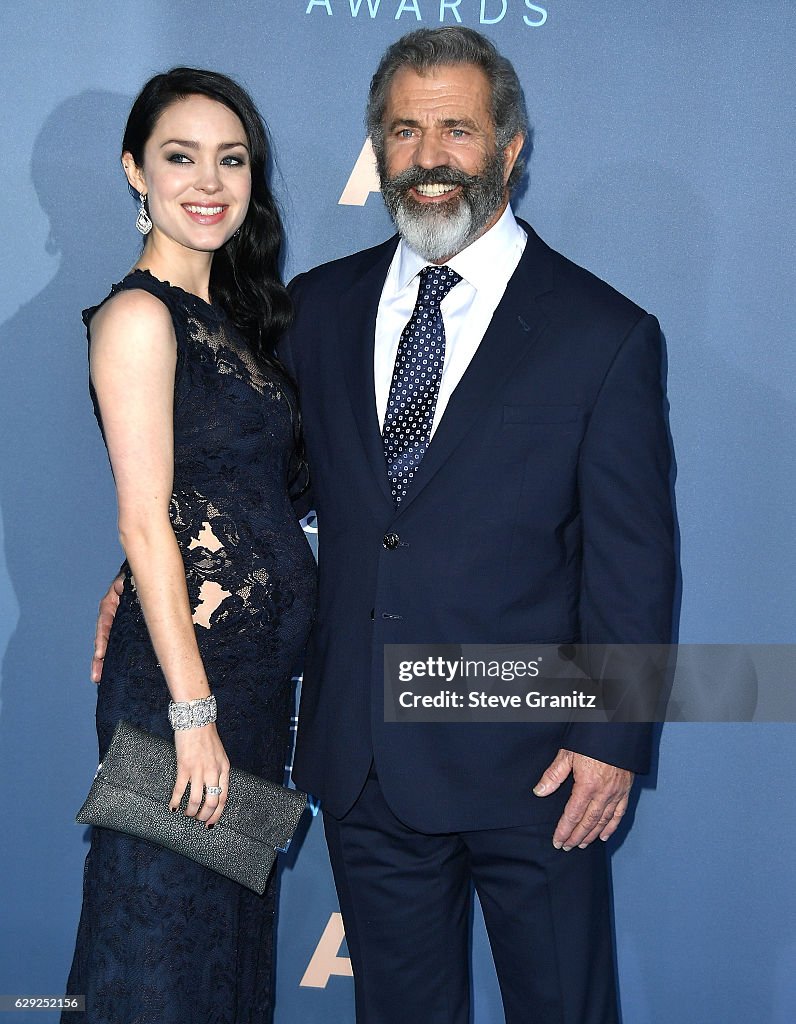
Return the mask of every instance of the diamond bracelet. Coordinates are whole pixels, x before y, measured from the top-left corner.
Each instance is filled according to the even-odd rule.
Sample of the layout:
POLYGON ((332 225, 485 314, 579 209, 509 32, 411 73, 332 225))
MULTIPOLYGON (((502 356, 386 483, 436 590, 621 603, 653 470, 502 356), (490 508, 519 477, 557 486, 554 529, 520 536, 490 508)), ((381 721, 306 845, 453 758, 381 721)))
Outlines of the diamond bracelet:
POLYGON ((215 696, 211 694, 204 698, 178 702, 170 701, 168 709, 168 715, 171 726, 175 730, 183 730, 202 727, 217 720, 217 708, 215 696))

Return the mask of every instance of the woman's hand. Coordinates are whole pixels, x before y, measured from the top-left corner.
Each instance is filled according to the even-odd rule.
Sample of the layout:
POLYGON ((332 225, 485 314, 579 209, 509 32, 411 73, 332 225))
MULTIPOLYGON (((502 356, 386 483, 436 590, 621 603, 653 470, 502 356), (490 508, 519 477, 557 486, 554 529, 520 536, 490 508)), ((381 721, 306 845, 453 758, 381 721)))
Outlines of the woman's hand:
POLYGON ((202 727, 175 731, 175 744, 177 756, 177 776, 170 802, 170 810, 176 811, 188 784, 191 784, 190 799, 184 813, 204 822, 208 828, 217 822, 227 802, 230 764, 216 729, 215 723, 210 723, 202 727), (206 792, 206 787, 220 787, 222 791, 220 795, 206 792))

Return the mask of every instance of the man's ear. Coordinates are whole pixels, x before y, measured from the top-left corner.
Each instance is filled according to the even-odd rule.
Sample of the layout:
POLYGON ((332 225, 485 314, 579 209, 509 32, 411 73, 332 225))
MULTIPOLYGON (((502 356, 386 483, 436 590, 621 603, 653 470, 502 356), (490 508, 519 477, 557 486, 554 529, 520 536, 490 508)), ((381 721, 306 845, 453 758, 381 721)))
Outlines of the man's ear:
POLYGON ((517 133, 504 148, 503 152, 504 156, 504 185, 508 183, 508 180, 525 142, 525 136, 521 133, 517 133))

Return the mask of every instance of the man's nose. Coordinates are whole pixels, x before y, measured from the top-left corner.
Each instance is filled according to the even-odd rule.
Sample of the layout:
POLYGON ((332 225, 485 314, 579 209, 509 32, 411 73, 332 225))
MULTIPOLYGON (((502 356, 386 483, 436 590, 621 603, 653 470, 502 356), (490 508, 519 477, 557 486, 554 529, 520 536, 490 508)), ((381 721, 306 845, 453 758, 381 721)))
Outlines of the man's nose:
POLYGON ((437 134, 432 133, 423 135, 418 141, 415 154, 415 163, 426 169, 431 169, 448 163, 447 154, 442 141, 437 134))

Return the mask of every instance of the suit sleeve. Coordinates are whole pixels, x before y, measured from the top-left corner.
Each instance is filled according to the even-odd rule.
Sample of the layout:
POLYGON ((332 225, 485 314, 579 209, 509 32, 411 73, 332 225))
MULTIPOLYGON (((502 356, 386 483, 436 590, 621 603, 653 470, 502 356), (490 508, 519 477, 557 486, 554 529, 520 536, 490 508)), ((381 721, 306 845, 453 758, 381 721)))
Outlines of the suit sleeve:
POLYGON ((280 361, 287 370, 292 380, 298 383, 298 377, 296 365, 296 342, 297 324, 300 314, 301 279, 304 275, 299 274, 286 285, 294 308, 294 318, 290 328, 283 334, 277 346, 277 354, 280 361))
MULTIPOLYGON (((303 275, 299 275, 288 284, 288 289, 296 311, 293 323, 281 338, 277 348, 277 355, 282 365, 287 371, 295 385, 300 408, 300 392, 297 337, 298 333, 298 326, 297 322, 300 314, 300 303, 299 296, 301 288, 300 282, 303 275)), ((295 496, 291 495, 295 512, 300 519, 306 516, 313 507, 312 483, 310 474, 308 486, 295 496)))
MULTIPOLYGON (((662 339, 656 318, 645 314, 623 340, 605 377, 584 437, 579 466, 579 483, 583 538, 583 552, 580 608, 582 640, 590 644, 667 644, 671 643, 675 576, 674 533, 670 445, 662 383, 662 339)), ((572 723, 567 734, 567 748, 615 765, 642 773, 649 770, 653 726, 647 723, 620 723, 600 724, 572 723)), ((647 685, 648 680, 638 678, 637 686, 647 685)))

